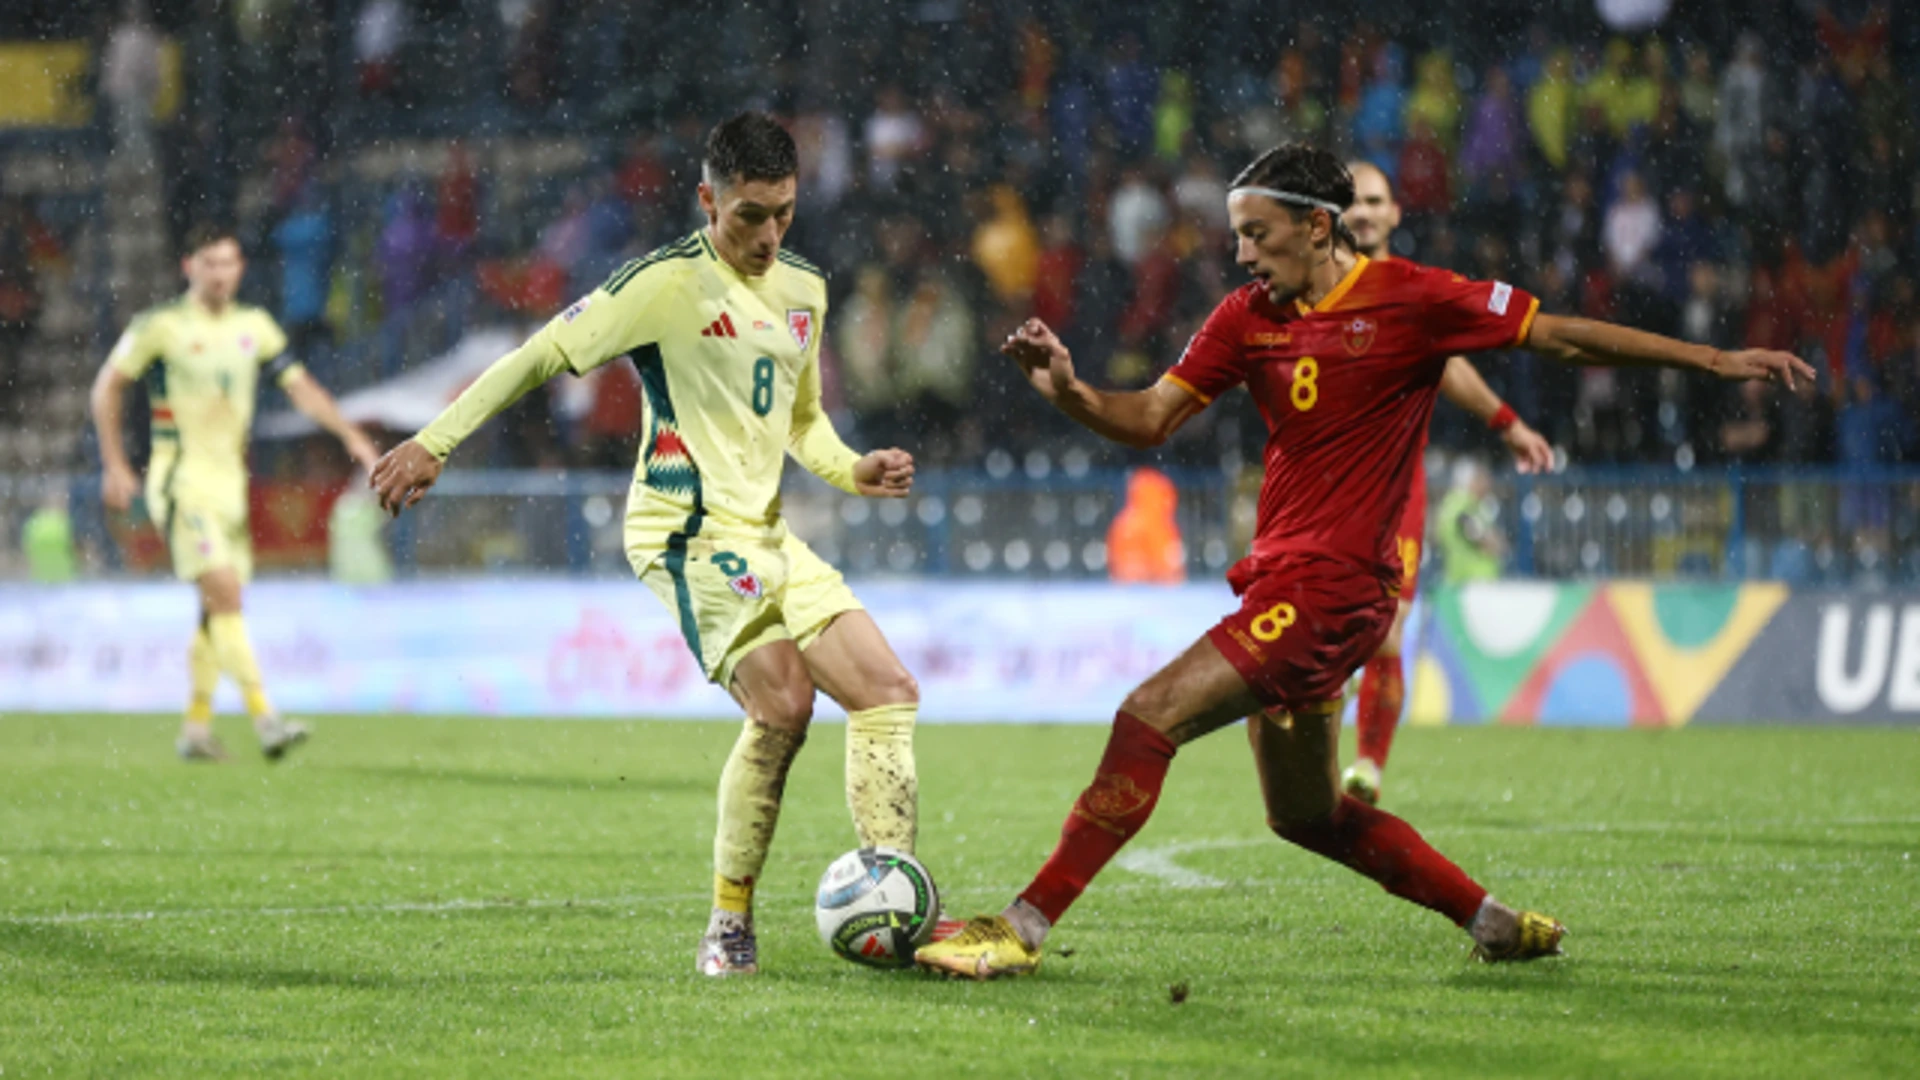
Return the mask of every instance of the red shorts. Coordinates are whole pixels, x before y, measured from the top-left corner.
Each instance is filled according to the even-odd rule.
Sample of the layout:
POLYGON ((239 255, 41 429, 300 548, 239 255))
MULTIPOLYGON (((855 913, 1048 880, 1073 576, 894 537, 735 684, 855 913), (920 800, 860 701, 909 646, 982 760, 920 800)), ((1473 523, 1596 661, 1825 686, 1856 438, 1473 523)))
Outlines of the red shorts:
POLYGON ((1209 630, 1207 637, 1235 668, 1265 707, 1296 711, 1338 699, 1348 677, 1376 652, 1391 628, 1398 599, 1377 576, 1329 559, 1295 555, 1284 557, 1239 589, 1242 607, 1209 630))
POLYGON ((1396 535, 1396 550, 1404 565, 1404 575, 1400 591, 1400 599, 1410 602, 1416 594, 1427 513, 1426 475, 1423 465, 1417 465, 1414 478, 1396 535))

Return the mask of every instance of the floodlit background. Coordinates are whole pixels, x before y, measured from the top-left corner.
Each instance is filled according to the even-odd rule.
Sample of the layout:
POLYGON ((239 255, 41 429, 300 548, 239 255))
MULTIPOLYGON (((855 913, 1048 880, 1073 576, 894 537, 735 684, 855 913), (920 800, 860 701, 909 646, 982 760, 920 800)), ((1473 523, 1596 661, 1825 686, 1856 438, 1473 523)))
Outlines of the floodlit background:
MULTIPOLYGON (((1239 282, 1224 224, 1224 180, 1277 140, 1310 139, 1387 170, 1406 214, 1396 254, 1528 287, 1553 311, 1588 313, 1715 345, 1791 348, 1822 372, 1804 395, 1651 372, 1580 372, 1521 353, 1476 357, 1495 389, 1561 450, 1564 472, 1517 478, 1490 432, 1442 403, 1427 456, 1436 511, 1478 464, 1493 483, 1434 514, 1424 555, 1428 593, 1461 576, 1443 554, 1469 516, 1486 525, 1504 577, 1564 589, 1624 579, 1721 590, 1836 590, 1862 602, 1920 579, 1920 312, 1914 203, 1920 17, 1889 4, 1554 2, 1161 3, 1124 15, 1047 2, 656 4, 544 0, 343 0, 339 3, 13 0, 0 17, 0 581, 167 582, 166 553, 145 514, 104 514, 84 388, 133 314, 182 290, 174 256, 185 229, 203 218, 237 223, 251 260, 242 295, 282 320, 301 359, 386 446, 421 426, 476 372, 617 266, 699 225, 693 190, 703 132, 737 108, 767 107, 789 121, 802 147, 801 210, 788 245, 830 272, 824 375, 836 423, 854 446, 904 445, 921 461, 920 493, 903 504, 852 500, 790 469, 788 511, 798 531, 856 579, 1104 582, 1113 572, 1108 540, 1141 465, 1170 476, 1184 576, 1211 583, 1246 549, 1264 429, 1243 396, 1221 402, 1152 455, 1112 447, 1053 414, 991 349, 1017 319, 1035 313, 1062 329, 1086 373, 1109 386, 1144 386, 1168 366, 1213 304, 1239 282)), ((468 444, 420 513, 386 526, 358 500, 345 457, 265 390, 252 453, 254 543, 265 575, 370 582, 488 576, 629 579, 619 528, 641 414, 637 378, 625 362, 535 394, 468 444)), ((1643 657, 1621 685, 1631 701, 1655 682, 1643 657)), ((623 596, 635 619, 655 614, 637 589, 623 596)), ((1848 659, 1875 628, 1863 605, 1848 659)), ((1715 601, 1707 629, 1726 624, 1735 601, 1715 601)), ((1519 618, 1543 642, 1554 618, 1519 618)))

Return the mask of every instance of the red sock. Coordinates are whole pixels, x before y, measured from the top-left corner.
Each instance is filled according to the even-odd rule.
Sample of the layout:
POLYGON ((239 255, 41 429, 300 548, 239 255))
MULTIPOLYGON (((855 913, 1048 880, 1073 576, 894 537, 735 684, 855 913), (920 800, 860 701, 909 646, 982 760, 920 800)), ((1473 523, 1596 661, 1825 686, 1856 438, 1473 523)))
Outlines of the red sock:
POLYGON ((1306 824, 1274 828, 1280 837, 1370 877, 1390 893, 1440 913, 1464 928, 1475 916, 1488 892, 1432 847, 1405 820, 1345 795, 1329 816, 1306 824))
POLYGON ((1358 755, 1384 767, 1400 716, 1404 699, 1404 687, 1400 657, 1375 656, 1364 666, 1357 711, 1358 755))
POLYGON ((1176 747, 1160 732, 1125 712, 1119 712, 1093 783, 1080 795, 1064 825, 1058 846, 1021 897, 1052 921, 1056 923, 1096 875, 1147 822, 1155 806, 1176 747))

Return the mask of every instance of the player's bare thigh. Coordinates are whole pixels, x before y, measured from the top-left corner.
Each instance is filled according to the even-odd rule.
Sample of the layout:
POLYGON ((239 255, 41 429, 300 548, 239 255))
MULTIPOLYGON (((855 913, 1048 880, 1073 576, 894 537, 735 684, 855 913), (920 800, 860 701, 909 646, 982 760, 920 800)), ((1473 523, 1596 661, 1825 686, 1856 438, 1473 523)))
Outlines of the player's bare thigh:
POLYGON ((1261 706, 1241 675, 1210 640, 1204 637, 1130 693, 1121 709, 1168 736, 1177 745, 1189 742, 1258 710, 1261 706))
POLYGON ((195 581, 199 594, 203 613, 210 615, 238 613, 242 606, 242 586, 237 572, 231 567, 220 567, 201 574, 195 581))
POLYGON ((1393 622, 1375 655, 1387 658, 1398 658, 1401 654, 1404 627, 1411 609, 1411 603, 1404 599, 1398 603, 1393 622))
POLYGON ((779 639, 755 648, 736 664, 728 689, 750 719, 785 730, 806 731, 812 717, 815 686, 798 646, 791 639, 779 639))
POLYGON ((888 705, 918 704, 919 694, 917 683, 899 660, 876 623, 865 610, 854 610, 838 614, 801 655, 815 684, 848 712, 856 712, 888 705))
POLYGON ((1257 713, 1247 719, 1248 730, 1270 826, 1277 828, 1320 818, 1333 811, 1338 799, 1338 706, 1331 702, 1275 717, 1257 713))

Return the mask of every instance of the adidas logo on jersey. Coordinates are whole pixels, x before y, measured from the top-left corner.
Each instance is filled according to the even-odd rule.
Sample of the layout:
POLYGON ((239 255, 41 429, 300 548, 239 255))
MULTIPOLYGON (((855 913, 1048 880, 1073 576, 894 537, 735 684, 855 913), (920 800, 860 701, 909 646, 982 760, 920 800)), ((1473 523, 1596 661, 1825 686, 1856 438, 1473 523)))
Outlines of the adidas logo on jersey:
POLYGON ((723 311, 719 318, 701 332, 701 336, 706 337, 735 338, 739 336, 730 318, 729 314, 723 311))

